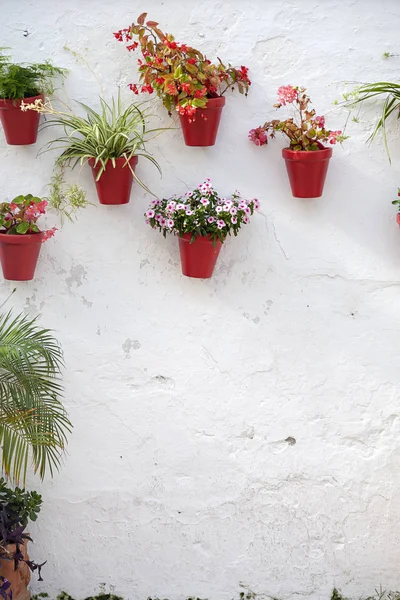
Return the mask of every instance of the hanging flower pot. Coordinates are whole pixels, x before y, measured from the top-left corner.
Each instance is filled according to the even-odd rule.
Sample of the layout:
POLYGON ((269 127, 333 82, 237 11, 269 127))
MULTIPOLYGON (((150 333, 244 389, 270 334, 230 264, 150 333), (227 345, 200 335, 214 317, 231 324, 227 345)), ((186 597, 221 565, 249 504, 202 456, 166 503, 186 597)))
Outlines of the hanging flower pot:
POLYGON ((39 113, 32 111, 23 112, 20 107, 22 102, 27 103, 33 103, 37 100, 44 100, 44 95, 39 95, 33 97, 15 100, 7 99, 0 99, 0 117, 6 139, 7 144, 12 145, 30 145, 36 142, 40 117, 39 113))
POLYGON ((183 275, 198 278, 211 278, 214 268, 223 243, 228 235, 237 236, 242 225, 249 223, 250 217, 259 206, 257 198, 250 200, 243 199, 238 191, 231 196, 221 198, 213 188, 210 179, 208 179, 192 191, 187 192, 179 198, 175 195, 170 198, 153 200, 145 215, 147 223, 154 229, 159 229, 165 237, 168 232, 179 236, 179 245, 183 275))
POLYGON ((10 234, 0 233, 0 259, 3 271, 3 275, 6 280, 23 281, 28 281, 33 279, 37 262, 39 255, 42 242, 45 238, 45 232, 21 235, 17 234, 14 235, 10 234))
POLYGON ((11 202, 4 202, 0 204, 0 226, 4 229, 0 229, 0 257, 4 278, 8 280, 21 281, 27 281, 33 279, 41 245, 45 241, 54 235, 56 228, 44 231, 40 231, 37 225, 38 218, 45 213, 48 201, 29 194, 15 197, 11 202))
POLYGON ((329 130, 325 128, 325 117, 316 115, 316 111, 310 107, 311 100, 306 94, 306 89, 289 85, 278 88, 278 103, 274 105, 278 109, 291 103, 299 119, 298 124, 292 116, 282 121, 275 119, 249 131, 249 139, 259 146, 268 144, 268 136, 272 139, 276 136, 276 132, 283 133, 288 139, 290 147, 282 150, 282 155, 285 160, 293 196, 299 198, 314 198, 322 196, 325 180, 330 159, 332 155, 332 148, 327 148, 322 144, 327 143, 333 145, 346 139, 340 130, 329 130))
POLYGON ((91 167, 96 186, 98 197, 101 204, 108 205, 118 205, 127 204, 130 198, 133 176, 132 171, 134 171, 138 162, 138 157, 133 155, 128 164, 125 157, 115 159, 115 168, 110 158, 107 162, 105 169, 98 180, 96 180, 101 167, 100 163, 95 164, 95 159, 91 158, 88 162, 91 167))
POLYGON ((397 213, 396 218, 397 223, 400 227, 400 213, 397 213))
POLYGON ((330 158, 332 157, 332 148, 325 148, 313 151, 296 151, 286 148, 282 149, 282 155, 285 161, 293 196, 297 198, 317 198, 322 196, 330 158))
POLYGON ((210 236, 197 236, 195 240, 191 242, 192 236, 191 233, 183 234, 179 239, 179 246, 182 270, 182 274, 189 277, 198 278, 211 278, 214 268, 222 246, 222 242, 218 239, 213 242, 210 236))
POLYGON ((202 108, 197 108, 193 115, 183 114, 179 114, 181 124, 186 146, 213 146, 215 143, 223 108, 225 104, 225 97, 218 98, 212 98, 208 99, 206 107, 202 108))

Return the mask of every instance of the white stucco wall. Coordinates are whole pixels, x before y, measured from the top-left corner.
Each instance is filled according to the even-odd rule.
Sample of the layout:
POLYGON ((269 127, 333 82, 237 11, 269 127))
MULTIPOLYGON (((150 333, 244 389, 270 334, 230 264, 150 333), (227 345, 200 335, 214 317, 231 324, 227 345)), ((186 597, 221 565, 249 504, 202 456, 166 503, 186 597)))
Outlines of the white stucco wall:
MULTIPOLYGON (((346 81, 398 80, 399 58, 382 59, 383 52, 399 52, 400 6, 398 0, 255 0, 248 2, 126 0, 2 1, 1 45, 11 47, 16 61, 49 59, 72 70, 64 88, 69 97, 96 105, 99 88, 89 72, 63 49, 64 44, 87 57, 109 97, 119 86, 136 80, 136 60, 111 35, 145 11, 179 39, 202 49, 207 54, 249 66, 253 84, 247 100, 237 94, 229 95, 216 147, 207 149, 185 148, 179 129, 165 133, 152 146, 163 169, 162 181, 152 166, 141 161, 138 172, 161 195, 183 192, 210 176, 222 195, 238 189, 248 196, 261 198, 262 210, 236 239, 226 242, 213 279, 201 281, 181 277, 176 238, 165 240, 143 223, 149 197, 136 187, 128 206, 115 208, 99 207, 88 167, 78 176, 93 203, 73 225, 67 223, 43 249, 35 280, 30 283, 1 283, 2 300, 16 286, 11 305, 40 317, 40 322, 56 330, 66 356, 66 405, 75 427, 62 473, 42 484, 33 476, 29 484, 44 494, 43 514, 32 530, 36 543, 30 555, 47 561, 43 584, 33 583, 34 591, 65 589, 80 599, 105 583, 130 600, 143 600, 150 594, 177 600, 192 594, 216 600, 236 599, 241 583, 263 597, 327 599, 334 584, 355 597, 379 587, 399 588, 400 377, 399 368, 400 233, 390 201, 396 196, 400 159, 399 126, 395 123, 390 134, 393 163, 390 167, 380 139, 371 148, 364 144, 379 109, 347 128, 352 138, 334 150, 323 198, 315 200, 292 199, 281 154, 282 139, 260 150, 247 141, 248 130, 272 116, 277 89, 281 84, 306 85, 319 114, 329 113, 328 126, 342 128, 347 114, 332 108, 346 81)), ((20 193, 46 194, 55 154, 35 155, 50 135, 46 130, 35 147, 10 147, 0 138, 1 192, 6 199, 20 193)), ((170 122, 156 98, 153 105, 162 125, 170 122)), ((79 170, 67 176, 74 182, 79 170)))

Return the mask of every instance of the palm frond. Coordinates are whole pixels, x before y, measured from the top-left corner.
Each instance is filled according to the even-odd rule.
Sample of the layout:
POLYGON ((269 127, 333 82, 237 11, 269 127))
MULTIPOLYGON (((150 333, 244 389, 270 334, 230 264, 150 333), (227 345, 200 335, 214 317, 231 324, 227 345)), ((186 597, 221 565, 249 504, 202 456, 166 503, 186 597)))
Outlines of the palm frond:
POLYGON ((28 465, 31 457, 35 469, 43 478, 48 469, 52 474, 59 466, 68 435, 72 427, 62 403, 61 370, 63 366, 63 353, 58 343, 49 330, 40 328, 34 320, 20 314, 14 318, 10 312, 0 316, 0 443, 3 448, 2 463, 4 471, 16 481, 25 480, 28 465))

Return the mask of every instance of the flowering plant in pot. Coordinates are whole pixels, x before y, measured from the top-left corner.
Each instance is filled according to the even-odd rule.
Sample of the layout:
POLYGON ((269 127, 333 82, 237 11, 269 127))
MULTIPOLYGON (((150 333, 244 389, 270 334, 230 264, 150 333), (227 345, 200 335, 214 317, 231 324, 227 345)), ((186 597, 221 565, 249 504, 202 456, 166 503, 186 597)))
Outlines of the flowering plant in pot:
POLYGON ((8 487, 5 480, 1 477, 0 482, 0 575, 2 582, 0 593, 5 600, 29 600, 30 596, 27 586, 30 580, 30 572, 38 571, 38 579, 42 582, 41 569, 45 563, 38 564, 28 558, 27 547, 28 541, 32 541, 30 535, 25 531, 29 521, 36 521, 42 505, 42 496, 34 491, 30 492, 18 487, 12 489, 8 487))
POLYGON ((20 107, 23 100, 31 102, 44 98, 44 94, 51 94, 54 90, 54 79, 58 76, 65 77, 67 70, 54 66, 48 61, 41 63, 17 64, 10 62, 10 57, 0 53, 0 116, 7 143, 11 145, 28 145, 36 143, 39 120, 39 114, 25 114, 20 111, 20 107))
POLYGON ((398 197, 397 199, 392 201, 392 204, 396 206, 398 211, 396 216, 396 220, 399 226, 400 226, 400 188, 398 188, 398 197))
POLYGON ((47 200, 29 194, 25 196, 19 195, 10 202, 0 203, 0 257, 4 278, 8 280, 27 281, 33 279, 41 245, 45 241, 54 235, 56 228, 54 227, 48 230, 41 231, 37 224, 38 219, 46 212, 47 200))
POLYGON ((225 99, 224 95, 227 90, 237 88, 240 93, 247 95, 251 83, 248 76, 248 68, 244 66, 239 68, 224 64, 218 57, 218 64, 214 64, 198 50, 184 43, 177 43, 173 35, 164 33, 160 29, 157 22, 146 20, 147 13, 142 13, 131 26, 113 34, 118 41, 127 43, 128 52, 134 50, 140 45, 143 58, 138 60, 141 85, 130 84, 131 89, 136 95, 139 91, 152 94, 154 90, 170 114, 175 109, 179 114, 186 146, 210 146, 214 145, 225 99), (137 36, 139 40, 132 43, 132 36, 137 36))
POLYGON ((222 246, 228 235, 237 235, 242 225, 249 223, 250 217, 259 206, 258 199, 247 200, 241 197, 240 193, 236 192, 229 197, 220 197, 213 188, 210 179, 208 179, 192 191, 186 192, 184 196, 175 195, 170 198, 153 200, 145 215, 147 223, 154 229, 158 229, 166 237, 167 233, 172 233, 179 236, 179 245, 183 274, 190 277, 203 278, 211 277, 215 264, 222 246))
POLYGON ((52 116, 42 127, 61 126, 66 134, 49 142, 49 149, 56 143, 58 148, 65 148, 57 160, 57 166, 71 165, 73 169, 78 163, 82 165, 87 162, 91 167, 100 203, 110 205, 125 204, 129 202, 133 179, 148 192, 152 193, 135 172, 139 157, 143 157, 153 163, 161 174, 159 164, 146 149, 146 143, 151 135, 162 129, 147 129, 147 121, 150 116, 147 109, 143 109, 140 104, 131 104, 124 109, 119 93, 118 98, 109 104, 100 97, 100 110, 97 111, 81 103, 77 103, 86 111, 86 116, 81 117, 73 112, 60 111, 53 107, 50 101, 44 102, 39 99, 31 104, 23 103, 21 107, 23 111, 31 110, 52 116))
POLYGON ((292 116, 282 121, 275 119, 249 131, 249 139, 258 146, 267 145, 269 136, 272 140, 278 131, 283 133, 289 141, 289 147, 282 150, 282 155, 285 160, 293 196, 301 198, 310 198, 322 196, 329 161, 332 155, 332 149, 322 144, 327 143, 333 145, 347 138, 342 135, 342 131, 333 131, 325 128, 325 116, 317 116, 315 109, 310 108, 311 100, 306 94, 306 88, 287 86, 281 86, 278 90, 278 102, 274 106, 278 109, 289 104, 295 108, 299 119, 297 123, 292 116))

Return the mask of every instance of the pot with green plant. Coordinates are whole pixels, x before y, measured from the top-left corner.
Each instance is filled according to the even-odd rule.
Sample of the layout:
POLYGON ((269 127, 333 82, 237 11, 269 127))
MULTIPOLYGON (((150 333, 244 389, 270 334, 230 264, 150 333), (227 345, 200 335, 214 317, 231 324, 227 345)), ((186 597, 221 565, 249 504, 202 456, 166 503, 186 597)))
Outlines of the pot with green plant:
POLYGON ((4 278, 8 280, 21 281, 27 281, 33 279, 38 258, 40 252, 41 244, 54 235, 56 228, 41 231, 37 224, 38 219, 45 214, 48 203, 47 200, 29 194, 27 195, 19 195, 10 202, 4 202, 0 204, 0 259, 4 278))
POLYGON ((31 102, 44 99, 44 95, 53 93, 55 77, 65 77, 67 70, 55 67, 48 61, 40 63, 17 64, 10 62, 10 57, 1 53, 0 58, 0 117, 6 139, 8 145, 28 145, 36 143, 40 115, 36 113, 23 113, 20 109, 22 101, 31 102))
POLYGON ((119 94, 110 104, 100 97, 100 108, 98 112, 82 103, 78 103, 87 114, 84 118, 71 112, 57 111, 49 101, 45 103, 40 99, 31 104, 24 103, 21 107, 23 111, 32 111, 52 116, 42 127, 62 126, 66 134, 49 142, 50 149, 54 144, 64 149, 57 161, 58 166, 71 165, 73 169, 78 164, 83 165, 86 161, 92 170, 100 203, 108 205, 121 205, 129 202, 133 180, 148 192, 152 193, 135 172, 139 157, 143 157, 153 163, 161 174, 161 170, 158 163, 146 149, 146 143, 149 137, 162 129, 147 129, 147 121, 150 116, 147 108, 142 109, 142 105, 132 104, 124 108, 119 94))
POLYGON ((138 59, 141 85, 129 84, 130 89, 136 94, 155 92, 171 115, 173 110, 178 112, 186 146, 211 146, 215 144, 218 129, 225 101, 225 92, 237 88, 240 93, 247 96, 250 84, 247 67, 243 66, 239 68, 226 65, 218 58, 218 64, 214 64, 198 50, 184 43, 177 43, 173 35, 162 33, 157 22, 146 20, 147 14, 143 12, 131 26, 114 33, 114 37, 119 41, 127 43, 127 51, 133 51, 140 45, 143 60, 138 59), (132 42, 132 36, 137 36, 139 41, 132 42))
POLYGON ((41 509, 42 501, 41 495, 35 492, 29 492, 18 487, 12 488, 8 487, 6 481, 1 477, 0 482, 0 576, 9 583, 7 592, 13 600, 29 600, 30 594, 27 588, 31 572, 38 571, 39 580, 42 581, 41 570, 45 563, 38 564, 29 559, 27 548, 28 541, 32 541, 30 536, 26 531, 27 523, 36 521, 38 515, 41 509))
POLYGON ((286 136, 289 142, 289 147, 282 149, 282 155, 285 161, 293 196, 299 198, 316 198, 322 196, 329 163, 332 153, 332 148, 327 148, 322 144, 327 143, 333 145, 346 139, 339 130, 335 131, 325 129, 325 116, 316 116, 316 111, 310 107, 311 100, 305 93, 307 89, 289 86, 281 86, 278 90, 278 102, 273 107, 278 108, 291 104, 299 118, 298 123, 292 116, 283 121, 275 119, 249 131, 249 139, 258 146, 267 145, 268 138, 274 139, 277 132, 281 132, 286 136))
POLYGON ((147 223, 154 229, 158 229, 166 238, 167 232, 179 236, 179 246, 183 275, 196 278, 211 278, 220 250, 228 235, 237 235, 242 225, 249 223, 250 217, 259 207, 258 199, 247 200, 241 197, 240 193, 236 192, 229 197, 221 198, 213 188, 209 178, 204 183, 180 197, 175 195, 167 199, 153 200, 145 215, 147 223))

